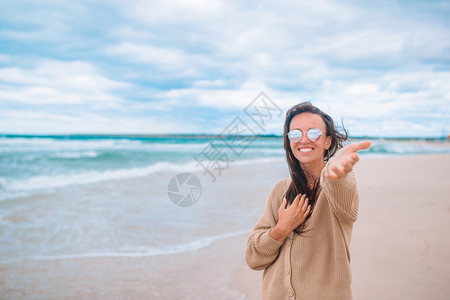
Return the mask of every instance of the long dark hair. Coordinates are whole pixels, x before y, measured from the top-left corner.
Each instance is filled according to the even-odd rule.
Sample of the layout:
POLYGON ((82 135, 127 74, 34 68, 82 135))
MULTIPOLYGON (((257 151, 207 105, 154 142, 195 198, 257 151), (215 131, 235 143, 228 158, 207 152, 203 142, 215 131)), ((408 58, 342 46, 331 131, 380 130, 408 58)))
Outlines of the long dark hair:
MULTIPOLYGON (((326 162, 339 150, 348 139, 348 133, 343 125, 341 131, 336 127, 333 120, 330 116, 311 104, 310 102, 303 102, 294 106, 287 111, 284 126, 284 148, 286 152, 286 158, 290 174, 292 181, 285 195, 288 204, 292 203, 298 194, 305 194, 308 199, 311 206, 313 209, 318 195, 320 179, 316 179, 311 189, 308 184, 307 175, 301 166, 298 160, 294 155, 290 146, 290 142, 288 138, 288 134, 291 121, 297 115, 307 112, 319 115, 324 121, 326 128, 326 136, 331 136, 332 140, 329 149, 325 151, 324 160, 326 162)), ((302 224, 295 229, 296 233, 300 234, 304 232, 306 220, 311 216, 309 215, 302 224)))

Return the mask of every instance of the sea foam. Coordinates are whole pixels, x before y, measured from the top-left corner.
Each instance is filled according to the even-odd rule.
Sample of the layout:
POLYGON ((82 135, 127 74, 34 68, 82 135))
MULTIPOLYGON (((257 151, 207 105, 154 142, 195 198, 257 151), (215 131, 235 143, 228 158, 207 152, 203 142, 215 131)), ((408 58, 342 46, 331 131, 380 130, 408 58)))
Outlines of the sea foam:
POLYGON ((21 262, 25 260, 67 260, 74 259, 97 258, 125 258, 148 257, 165 255, 169 255, 187 252, 195 251, 208 246, 218 240, 225 239, 231 237, 250 233, 252 229, 248 229, 222 234, 201 238, 188 243, 177 245, 158 248, 142 246, 128 247, 121 248, 119 252, 106 251, 102 252, 76 253, 71 254, 49 255, 40 255, 17 258, 4 259, 0 260, 0 263, 5 264, 21 262))

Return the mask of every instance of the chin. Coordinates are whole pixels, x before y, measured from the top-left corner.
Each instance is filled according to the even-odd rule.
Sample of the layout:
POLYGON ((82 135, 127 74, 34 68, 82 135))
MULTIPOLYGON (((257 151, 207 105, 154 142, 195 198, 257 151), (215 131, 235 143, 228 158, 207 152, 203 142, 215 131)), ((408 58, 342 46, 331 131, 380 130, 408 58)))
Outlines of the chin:
POLYGON ((309 164, 313 162, 314 162, 314 160, 304 159, 300 160, 299 159, 299 163, 305 165, 309 164))

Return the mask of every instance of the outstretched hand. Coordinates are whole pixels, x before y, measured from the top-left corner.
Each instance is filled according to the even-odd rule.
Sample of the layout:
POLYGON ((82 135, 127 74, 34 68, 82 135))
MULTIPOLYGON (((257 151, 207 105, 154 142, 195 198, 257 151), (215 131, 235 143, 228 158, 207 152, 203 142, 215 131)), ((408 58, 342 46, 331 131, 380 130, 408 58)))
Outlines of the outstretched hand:
POLYGON ((332 160, 328 164, 325 171, 325 177, 332 180, 336 180, 344 177, 352 170, 354 165, 358 162, 359 158, 357 151, 367 149, 373 144, 369 141, 364 141, 362 142, 349 144, 342 148, 337 152, 332 160))

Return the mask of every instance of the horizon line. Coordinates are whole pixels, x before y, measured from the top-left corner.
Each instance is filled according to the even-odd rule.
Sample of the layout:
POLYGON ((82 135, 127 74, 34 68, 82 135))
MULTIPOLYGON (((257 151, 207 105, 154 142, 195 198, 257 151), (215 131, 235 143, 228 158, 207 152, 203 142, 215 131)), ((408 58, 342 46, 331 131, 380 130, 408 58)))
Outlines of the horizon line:
MULTIPOLYGON (((47 134, 19 133, 0 133, 0 137, 66 137, 96 137, 103 138, 101 137, 120 138, 147 138, 170 137, 192 138, 196 137, 209 138, 220 138, 224 135, 219 134, 197 133, 51 133, 47 134)), ((406 139, 411 140, 450 140, 450 133, 446 137, 445 135, 437 136, 387 136, 365 135, 349 135, 349 139, 381 139, 404 140, 406 139)), ((253 136, 263 138, 274 138, 283 137, 283 134, 272 134, 267 134, 242 135, 238 134, 236 136, 248 137, 253 136)))

